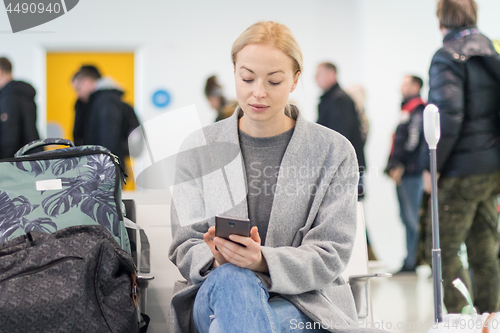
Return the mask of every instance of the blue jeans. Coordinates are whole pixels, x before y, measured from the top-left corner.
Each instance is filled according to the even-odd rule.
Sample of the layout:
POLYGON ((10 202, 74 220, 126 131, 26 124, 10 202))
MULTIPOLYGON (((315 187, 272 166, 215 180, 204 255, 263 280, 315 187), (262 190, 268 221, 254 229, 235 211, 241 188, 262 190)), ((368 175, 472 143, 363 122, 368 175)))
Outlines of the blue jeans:
MULTIPOLYGON (((213 271, 204 282, 198 292, 195 301, 193 311, 193 319, 198 333, 241 332, 270 332, 274 333, 303 332, 317 333, 326 332, 320 328, 307 330, 305 328, 310 319, 290 302, 278 296, 269 299, 269 293, 260 280, 252 271, 229 264, 224 264, 213 271)), ((309 327, 314 327, 312 322, 309 327)))
POLYGON ((405 226, 406 230, 407 256, 404 262, 403 269, 414 269, 416 266, 416 253, 418 241, 419 221, 419 211, 423 194, 423 185, 422 174, 418 175, 403 175, 400 185, 397 186, 397 192, 400 208, 400 216, 402 221, 405 226))

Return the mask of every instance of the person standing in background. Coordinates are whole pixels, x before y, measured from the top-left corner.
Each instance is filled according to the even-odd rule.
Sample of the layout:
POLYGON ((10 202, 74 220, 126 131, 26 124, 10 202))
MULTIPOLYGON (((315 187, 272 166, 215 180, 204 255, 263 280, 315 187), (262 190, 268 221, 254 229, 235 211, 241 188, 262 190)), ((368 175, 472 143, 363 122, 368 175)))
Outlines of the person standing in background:
POLYGON ((316 75, 316 81, 318 85, 324 92, 320 98, 320 102, 318 106, 318 118, 317 123, 338 132, 348 139, 354 147, 360 171, 360 179, 358 187, 358 198, 362 199, 364 195, 364 188, 362 176, 366 168, 362 135, 360 121, 353 100, 342 90, 337 81, 337 69, 335 65, 328 62, 318 64, 316 75))
POLYGON ((72 81, 72 85, 79 98, 75 104, 74 143, 77 145, 100 145, 105 147, 120 158, 120 162, 124 163, 125 158, 129 156, 129 147, 128 137, 132 130, 140 125, 139 121, 132 107, 123 101, 122 97, 124 93, 118 85, 110 78, 102 78, 100 72, 95 66, 89 65, 84 65, 74 75, 72 81))
POLYGON ((208 78, 206 82, 205 89, 205 95, 211 106, 217 113, 217 117, 215 122, 222 120, 231 116, 236 108, 237 104, 236 102, 228 102, 223 95, 222 86, 218 82, 217 77, 214 75, 208 78))
POLYGON ((402 268, 398 273, 409 272, 415 272, 416 266, 416 253, 418 240, 419 220, 419 210, 423 193, 423 183, 422 176, 423 168, 420 153, 424 143, 423 130, 423 111, 426 105, 420 96, 420 91, 423 85, 423 81, 419 76, 404 76, 401 92, 403 99, 401 113, 401 119, 395 133, 391 152, 385 172, 396 182, 398 199, 400 208, 400 216, 406 230, 407 255, 402 268))
POLYGON ((365 109, 366 95, 365 89, 360 85, 353 85, 348 87, 345 91, 351 98, 355 104, 356 110, 358 114, 358 118, 360 122, 360 128, 363 146, 363 148, 366 143, 369 131, 369 121, 366 115, 365 109))
MULTIPOLYGON (((437 147, 438 201, 443 277, 444 303, 449 313, 460 313, 467 302, 460 292, 453 287, 452 281, 459 278, 466 284, 479 313, 498 311, 500 284, 499 268, 497 259, 498 247, 498 229, 497 196, 500 192, 500 58, 492 42, 477 29, 477 4, 472 0, 440 0, 437 5, 437 15, 444 38, 442 47, 434 54, 429 71, 429 102, 439 107, 441 127, 441 138, 437 147), (464 268, 458 254, 462 243, 466 243, 469 266, 474 278, 475 288, 472 288, 469 273, 464 268)), ((424 183, 426 190, 430 192, 430 172, 424 172, 424 183)), ((432 220, 429 213, 426 221, 432 220)), ((425 152, 427 162, 430 156, 425 152)))
POLYGON ((0 57, 0 158, 8 158, 13 157, 16 152, 26 144, 39 139, 39 135, 36 127, 37 111, 35 100, 36 91, 31 85, 25 82, 13 80, 11 62, 6 57, 0 57))
MULTIPOLYGON (((369 131, 369 121, 366 115, 365 109, 366 95, 365 89, 360 85, 353 85, 348 87, 345 91, 353 101, 357 112, 360 123, 360 129, 363 147, 365 146, 367 139, 369 131)), ((375 261, 378 259, 374 252, 370 243, 370 238, 368 232, 368 228, 366 228, 366 236, 367 244, 368 260, 375 261)), ((363 186, 362 182, 359 186, 363 186)), ((364 187, 360 190, 364 191, 364 187)), ((362 181, 362 178, 359 179, 362 181)))

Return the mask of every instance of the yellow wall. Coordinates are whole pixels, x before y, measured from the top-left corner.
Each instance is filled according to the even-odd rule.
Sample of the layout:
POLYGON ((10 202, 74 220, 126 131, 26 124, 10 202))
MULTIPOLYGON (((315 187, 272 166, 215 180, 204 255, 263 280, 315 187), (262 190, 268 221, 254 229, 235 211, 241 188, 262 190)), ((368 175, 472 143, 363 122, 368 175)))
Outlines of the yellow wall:
MULTIPOLYGON (((82 65, 87 64, 96 66, 100 71, 102 76, 110 76, 121 86, 125 93, 123 97, 125 101, 133 106, 134 104, 134 53, 56 53, 48 52, 47 57, 47 124, 56 123, 63 129, 63 138, 73 140, 74 108, 77 97, 71 85, 71 79, 76 72, 82 65)), ((134 188, 132 173, 129 166, 128 170, 129 178, 127 179, 128 185, 123 189, 130 190, 134 188)))

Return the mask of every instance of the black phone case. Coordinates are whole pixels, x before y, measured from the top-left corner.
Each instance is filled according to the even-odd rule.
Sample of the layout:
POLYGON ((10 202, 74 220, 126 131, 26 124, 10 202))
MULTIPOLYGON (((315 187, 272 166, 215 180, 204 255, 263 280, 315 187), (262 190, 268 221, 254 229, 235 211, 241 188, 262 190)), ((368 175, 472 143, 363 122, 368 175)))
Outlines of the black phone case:
POLYGON ((216 216, 215 221, 215 236, 223 238, 229 240, 229 235, 233 234, 242 236, 246 237, 250 237, 250 233, 251 225, 250 220, 246 219, 216 216))

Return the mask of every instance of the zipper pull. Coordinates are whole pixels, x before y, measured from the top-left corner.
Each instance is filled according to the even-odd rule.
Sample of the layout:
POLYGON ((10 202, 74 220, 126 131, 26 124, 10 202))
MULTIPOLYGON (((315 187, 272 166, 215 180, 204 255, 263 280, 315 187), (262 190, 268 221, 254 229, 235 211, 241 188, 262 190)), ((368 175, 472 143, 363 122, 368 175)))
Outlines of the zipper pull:
POLYGON ((109 154, 113 157, 113 158, 116 165, 118 165, 121 171, 122 177, 122 181, 123 179, 124 184, 127 184, 126 179, 128 176, 125 171, 122 164, 121 165, 120 160, 118 156, 112 153, 109 154))

